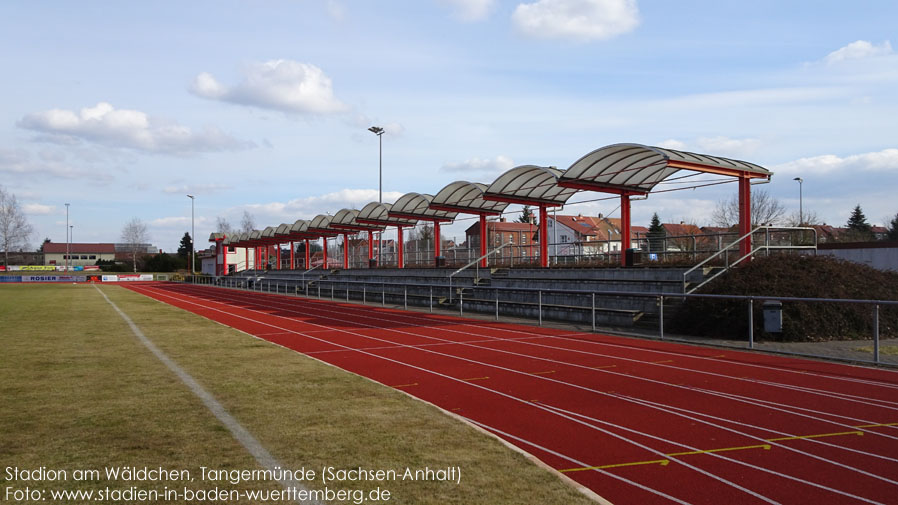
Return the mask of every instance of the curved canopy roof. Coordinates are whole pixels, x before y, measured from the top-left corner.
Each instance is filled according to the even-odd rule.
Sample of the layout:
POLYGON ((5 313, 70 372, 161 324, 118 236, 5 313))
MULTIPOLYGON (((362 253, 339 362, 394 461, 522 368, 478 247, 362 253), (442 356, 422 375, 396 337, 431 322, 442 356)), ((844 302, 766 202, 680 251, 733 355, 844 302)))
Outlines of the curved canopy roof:
POLYGON ((376 202, 371 202, 362 208, 356 218, 357 222, 364 224, 369 224, 385 226, 414 226, 417 220, 413 220, 391 217, 389 213, 392 205, 376 202))
POLYGON ((559 179, 559 185, 573 188, 624 194, 644 194, 650 192, 657 184, 681 170, 685 170, 731 176, 753 178, 768 178, 773 174, 763 167, 747 162, 714 156, 636 144, 614 144, 592 151, 575 162, 559 179))
POLYGON ((360 211, 355 209, 342 209, 337 212, 331 221, 330 226, 333 228, 344 230, 361 231, 379 231, 384 229, 384 226, 381 226, 369 224, 362 224, 357 221, 360 211))
POLYGON ((306 220, 299 219, 292 224, 289 232, 293 235, 307 232, 309 224, 310 223, 306 220))
POLYGON ((209 239, 210 242, 221 240, 225 239, 225 235, 221 233, 214 232, 210 234, 209 239))
POLYGON ((456 181, 444 187, 434 196, 429 207, 435 210, 452 211, 469 214, 479 214, 490 215, 501 214, 508 205, 508 202, 487 201, 482 198, 487 187, 485 184, 462 181, 456 181))
POLYGON ((421 194, 413 192, 401 196, 391 207, 388 213, 391 217, 414 219, 438 222, 448 222, 452 221, 456 218, 458 213, 433 209, 429 207, 434 197, 428 194, 421 194))
POLYGON ((251 240, 259 240, 261 237, 261 233, 263 233, 259 230, 254 230, 249 233, 248 239, 251 240))
POLYGON ((338 232, 330 227, 332 216, 324 214, 319 214, 308 223, 307 232, 318 236, 330 236, 334 235, 338 232))
POLYGON ((268 238, 273 238, 276 230, 276 227, 270 226, 264 229, 261 233, 261 237, 259 237, 265 239, 268 238))
POLYGON ((275 231, 275 235, 288 235, 290 232, 291 225, 286 223, 283 223, 277 227, 275 231))
POLYGON ((554 167, 543 167, 532 165, 523 165, 511 169, 499 176, 485 191, 483 196, 485 200, 526 204, 541 204, 551 206, 561 206, 574 194, 579 190, 558 186, 558 180, 564 172, 554 167))

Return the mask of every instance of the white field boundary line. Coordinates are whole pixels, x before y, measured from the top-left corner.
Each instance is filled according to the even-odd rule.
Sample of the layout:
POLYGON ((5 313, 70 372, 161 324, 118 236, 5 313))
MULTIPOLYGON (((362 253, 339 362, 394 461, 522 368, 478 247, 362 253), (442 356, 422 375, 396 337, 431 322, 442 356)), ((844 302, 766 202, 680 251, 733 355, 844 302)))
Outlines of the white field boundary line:
MULTIPOLYGON (((600 505, 613 505, 594 491, 574 480, 550 466, 537 457, 498 435, 483 428, 482 425, 439 406, 400 389, 396 389, 396 391, 417 402, 421 402, 439 410, 449 417, 468 423, 475 429, 494 439, 511 450, 523 455, 529 460, 535 464, 558 476, 561 480, 600 505)), ((260 342, 280 348, 293 353, 299 352, 284 345, 264 338, 259 333, 258 335, 233 327, 204 315, 195 313, 190 313, 212 323, 240 333, 260 342)), ((350 374, 361 379, 382 386, 391 387, 362 374, 341 368, 335 364, 313 356, 306 356, 311 360, 344 373, 350 374)), ((168 307, 173 307, 169 303, 150 296, 138 290, 133 290, 137 293, 147 297, 155 302, 168 307)), ((640 484, 612 474, 608 474, 609 476, 635 486, 651 491, 640 484)), ((579 461, 559 453, 551 452, 552 454, 567 460, 577 463, 579 461)), ((283 332, 273 332, 264 335, 296 334, 296 331, 291 330, 283 332)), ((322 333, 334 330, 312 330, 308 333, 322 333)), ((353 349, 339 349, 338 352, 351 352, 353 349)), ((692 504, 671 498, 675 501, 686 505, 692 504)), ((306 355, 309 353, 298 353, 306 355)))
MULTIPOLYGON (((806 376, 819 377, 825 379, 865 384, 885 388, 898 389, 897 384, 857 378, 827 375, 816 372, 798 371, 770 366, 739 362, 675 352, 650 349, 629 347, 624 345, 601 342, 590 339, 577 339, 569 337, 579 334, 553 335, 529 331, 525 325, 517 328, 490 327, 476 324, 460 318, 454 320, 465 322, 454 326, 468 327, 486 330, 529 334, 535 339, 543 338, 623 349, 630 351, 639 351, 715 362, 727 365, 738 365, 806 376)), ((385 322, 398 322, 402 319, 420 320, 397 309, 388 309, 393 319, 369 315, 376 311, 370 307, 338 301, 303 299, 262 293, 262 297, 269 300, 276 301, 276 305, 283 307, 296 307, 297 302, 316 308, 336 305, 348 309, 342 312, 324 309, 324 312, 342 314, 350 311, 360 317, 385 322)), ((700 373, 770 385, 786 387, 786 384, 756 379, 729 376, 724 374, 652 362, 561 347, 549 346, 532 342, 523 342, 528 344, 581 353, 661 366, 700 373)), ((211 290, 222 293, 232 292, 238 295, 242 294, 241 298, 230 298, 236 300, 258 298, 259 293, 253 293, 253 297, 249 297, 249 292, 226 290, 222 288, 209 288, 204 286, 193 291, 211 290)), ((440 326, 441 331, 468 335, 487 336, 476 333, 440 326)), ((870 370, 870 367, 857 367, 845 364, 833 364, 837 366, 843 366, 870 370)), ((409 327, 432 327, 424 325, 404 322, 409 327)), ((891 403, 885 400, 863 397, 856 397, 861 399, 891 403)), ((736 349, 732 350, 741 354, 752 355, 743 350, 736 349)), ((507 339, 493 336, 495 340, 502 341, 507 339)), ((846 396, 853 396, 840 393, 831 393, 846 396)), ((580 333, 585 337, 592 334, 580 333)), ((385 314, 378 309, 377 314, 385 314)), ((878 371, 894 371, 883 369, 878 371)), ((828 394, 827 390, 819 390, 828 394)))
MULTIPOLYGON (((417 336, 448 343, 463 345, 486 350, 544 361, 557 364, 607 373, 632 379, 640 380, 677 388, 709 394, 707 390, 674 384, 649 378, 605 370, 597 370, 591 367, 547 358, 490 347, 476 346, 463 341, 454 341, 387 327, 379 327, 358 323, 365 326, 398 333, 417 336)), ((747 379, 709 372, 642 361, 623 357, 548 345, 529 342, 520 342, 528 345, 555 350, 561 350, 591 356, 605 357, 644 364, 661 365, 679 370, 696 373, 705 373, 726 379, 746 381, 773 387, 780 387, 795 391, 794 387, 790 385, 773 383, 766 381, 747 379)), ((841 400, 859 402, 879 408, 896 410, 888 406, 851 399, 812 391, 798 390, 803 393, 817 394, 841 400)), ((256 306, 269 307, 248 297, 236 298, 217 295, 217 299, 232 300, 250 303, 256 306)), ((287 311, 300 315, 314 315, 318 317, 322 317, 320 313, 301 312, 296 305, 289 305, 287 311)), ((759 406, 792 414, 798 416, 819 420, 818 418, 795 412, 785 411, 763 405, 759 406)), ((859 423, 874 424, 879 422, 866 419, 856 419, 859 423)), ((416 344, 397 344, 402 347, 417 347, 422 345, 416 344)), ((876 435, 887 436, 878 431, 862 430, 876 435)), ((332 311, 324 310, 318 312, 336 313, 340 315, 340 311, 332 311)), ((494 342, 504 342, 508 339, 494 338, 494 342)), ((846 425, 831 421, 824 421, 841 426, 848 427, 846 425)), ((796 435, 777 432, 769 430, 774 433, 790 436, 796 435)), ((379 320, 383 319, 369 316, 363 318, 379 320)), ((837 414, 826 414, 835 417, 844 417, 837 414)), ((794 406, 795 409, 801 410, 801 407, 794 406)), ((327 318, 335 320, 342 320, 338 318, 327 318)), ((475 334, 482 337, 486 335, 475 334)), ((818 441, 825 444, 829 442, 818 441)), ((469 333, 456 331, 458 333, 469 333)), ((422 324, 417 327, 424 327, 422 324)), ((214 304, 216 300, 211 300, 214 304)), ((222 302, 216 302, 226 305, 222 302)))
MULTIPOLYGON (((883 436, 887 438, 895 438, 888 435, 883 434, 879 432, 866 429, 860 429, 853 426, 814 417, 806 414, 798 413, 772 407, 762 404, 751 404, 754 406, 768 409, 801 417, 809 418, 831 424, 835 424, 841 427, 845 427, 857 431, 863 431, 874 435, 883 436)), ((862 451, 826 441, 814 439, 808 439, 809 442, 822 446, 826 446, 865 455, 873 458, 886 459, 892 459, 885 456, 868 452, 862 451)), ((697 388, 675 385, 656 380, 638 377, 620 373, 601 370, 596 370, 627 378, 633 378, 659 384, 687 390, 691 392, 697 392, 701 394, 709 394, 704 390, 697 388)), ((558 364, 566 365, 591 370, 596 369, 582 365, 560 362, 556 362, 551 359, 519 354, 508 351, 496 350, 492 348, 487 348, 471 345, 475 348, 490 350, 513 355, 552 362, 558 364)), ((781 431, 769 428, 753 425, 752 428, 766 431, 769 433, 793 438, 796 434, 781 431)), ((590 388, 573 383, 567 382, 563 382, 552 379, 552 381, 591 391, 595 391, 590 388)), ((820 459, 818 456, 795 449, 789 449, 808 455, 813 458, 820 459)), ((468 361, 466 358, 462 358, 452 355, 448 355, 434 351, 428 351, 439 355, 450 356, 468 361)), ((720 395, 714 395, 728 400, 741 401, 737 399, 728 397, 722 394, 720 395)), ((399 347, 418 349, 418 345, 400 345, 399 347)), ((407 333, 400 330, 396 330, 387 328, 381 328, 379 329, 393 331, 401 333, 407 333)), ((726 420, 734 425, 745 425, 736 421, 726 420)), ((247 301, 247 303, 259 306, 258 302, 247 301)), ((729 428, 723 427, 718 427, 728 431, 734 431, 729 428)), ((864 470, 856 469, 858 472, 867 474, 864 470)), ((836 462, 831 462, 839 466, 845 466, 840 463, 836 462)), ((705 416, 710 418, 721 419, 710 415, 705 416)), ((621 399, 622 395, 614 395, 614 397, 621 399)), ((427 337, 436 340, 442 340, 436 337, 427 337)), ((736 432, 751 437, 753 436, 740 432, 736 432)), ((295 309, 288 312, 299 313, 295 309)), ((294 321, 292 319, 279 316, 290 321, 294 321)), ((368 337, 377 340, 383 341, 383 339, 368 337)), ((705 422, 707 424, 717 427, 717 425, 705 422)), ((868 474, 876 478, 881 478, 879 476, 868 474)), ((832 461, 824 458, 820 461, 832 461)), ((668 405, 664 405, 671 408, 678 408, 668 405)), ((228 306, 230 305, 221 303, 221 305, 228 306)), ((635 397, 631 403, 636 401, 635 397)), ((772 444, 776 446, 781 444, 772 444)), ((759 440, 760 438, 754 437, 759 440)))
MULTIPOLYGON (((128 325, 136 338, 173 373, 178 377, 181 381, 231 433, 234 438, 251 454, 261 467, 271 471, 286 467, 277 461, 265 447, 244 427, 207 391, 188 373, 160 349, 148 338, 144 334, 128 315, 124 312, 95 284, 95 288, 128 325)), ((285 489, 293 489, 299 493, 308 494, 312 491, 299 482, 292 479, 280 479, 279 484, 285 489)), ((316 500, 303 500, 295 499, 296 503, 307 505, 324 505, 316 500)))
MULTIPOLYGON (((690 354, 655 349, 635 348, 641 351, 679 357, 718 362, 722 364, 766 369, 784 373, 789 373, 813 376, 833 380, 856 382, 889 388, 898 389, 898 384, 888 383, 869 379, 835 376, 819 372, 799 371, 759 364, 730 361, 708 356, 698 356, 690 354)), ((537 337, 554 338, 579 341, 568 337, 582 336, 586 337, 597 335, 589 333, 573 333, 557 335, 544 334, 531 331, 523 331, 516 328, 488 327, 475 323, 476 320, 466 320, 456 316, 441 316, 448 320, 465 320, 470 327, 488 329, 495 331, 527 332, 537 337)), ((368 306, 337 300, 321 300, 298 297, 289 300, 303 300, 310 304, 317 303, 339 304, 344 306, 363 307, 368 306)), ((587 340, 590 344, 634 350, 633 348, 620 344, 587 340)), ((415 319, 412 315, 407 315, 399 309, 386 309, 398 318, 415 319)), ((871 367, 842 363, 836 364, 837 365, 871 371, 871 367)), ((728 348, 726 350, 742 354, 752 355, 747 349, 728 348)), ((882 368, 875 370, 892 374, 898 374, 898 370, 882 368)), ((661 341, 660 342, 690 345, 689 342, 661 341)), ((274 298, 276 295, 268 293, 256 293, 274 298)), ((510 326, 515 323, 502 323, 510 326)), ((520 327, 526 328, 525 324, 520 327)))
MULTIPOLYGON (((773 504, 778 503, 751 490, 684 461, 666 455, 662 452, 629 439, 623 436, 538 404, 509 394, 412 364, 324 340, 312 335, 307 335, 300 331, 295 331, 269 323, 223 310, 173 296, 164 292, 159 295, 210 310, 223 313, 231 317, 242 319, 280 330, 285 331, 340 347, 344 347, 355 352, 381 360, 391 362, 482 390, 537 409, 565 419, 593 430, 599 431, 609 436, 613 437, 684 466, 721 483, 727 485, 761 500, 773 504)), ((239 306, 240 310, 256 313, 264 316, 291 320, 283 316, 239 306)), ((378 340, 374 337, 369 337, 346 330, 338 330, 345 333, 378 340)), ((744 463, 719 455, 714 455, 737 464, 744 463)), ((159 291, 158 288, 143 287, 147 290, 159 291)), ((767 470, 773 475, 783 477, 783 475, 767 470)), ((235 310, 239 307, 229 306, 235 310)), ((314 323, 303 323, 319 326, 314 323)), ((640 485, 640 489, 648 489, 640 485)), ((689 447, 682 444, 677 444, 685 447, 689 447)))
MULTIPOLYGON (((716 457, 728 461, 772 474, 772 475, 804 483, 811 486, 816 487, 841 494, 872 503, 879 503, 872 501, 846 493, 815 483, 779 473, 774 471, 755 466, 714 453, 710 453, 716 457)), ((789 451, 804 455, 845 469, 850 469, 862 474, 866 475, 898 485, 898 483, 885 478, 832 460, 790 447, 779 444, 772 444, 789 451)), ((541 376, 534 376, 539 379, 554 382, 608 397, 615 398, 635 404, 670 413, 669 411, 623 397, 606 393, 582 386, 541 376)), ((418 349, 412 346, 406 346, 409 348, 424 352, 443 356, 459 360, 494 368, 530 377, 534 377, 532 374, 496 365, 425 349, 418 349)), ((724 428, 707 421, 696 419, 696 421, 710 426, 739 434, 743 436, 757 440, 763 440, 763 439, 746 434, 730 428, 724 428)), ((193 302, 186 302, 188 303, 227 314, 232 317, 237 317, 268 325, 269 324, 260 321, 230 313, 223 310, 193 302)), ((373 356, 390 361, 400 363, 435 374, 443 375, 433 371, 374 354, 362 351, 356 351, 368 355, 373 356)), ((652 449, 613 433, 608 432, 590 425, 594 429, 601 431, 614 437, 622 439, 660 455, 652 449)), ((232 306, 219 302, 211 301, 213 303, 234 309, 246 310, 247 311, 272 316, 272 314, 264 311, 232 306)), ((383 341, 383 339, 358 334, 348 330, 339 330, 345 333, 360 336, 374 340, 383 341)), ((546 408, 537 402, 532 402, 524 400, 519 400, 530 405, 534 405, 538 408, 546 408)), ((284 316, 276 315, 275 317, 288 320, 286 321, 295 322, 295 321, 284 316)), ((680 442, 668 441, 670 443, 686 447, 690 447, 680 442)), ((474 385, 460 379, 451 378, 454 380, 460 381, 470 385, 474 385)), ((347 347, 340 344, 329 342, 333 345, 343 347, 347 347)), ((506 394, 496 391, 496 393, 505 396, 510 396, 506 394)), ((169 298, 177 299, 175 296, 168 295, 169 298)), ((634 431, 627 428, 620 427, 620 429, 634 431)), ((495 391, 488 388, 483 387, 484 390, 495 391)), ((720 476, 713 476, 720 481, 720 476)), ((314 337, 309 336, 307 337, 321 340, 314 337)), ((685 463, 681 463, 687 466, 692 466, 685 463)), ((652 437, 652 435, 644 434, 646 436, 652 437)), ((771 442, 764 440, 765 444, 771 442)), ((303 321, 304 323, 315 324, 303 321)), ((696 450, 694 447, 689 450, 696 450)), ((578 421, 576 418, 571 420, 578 421)), ((700 470, 701 473, 706 473, 700 470)))

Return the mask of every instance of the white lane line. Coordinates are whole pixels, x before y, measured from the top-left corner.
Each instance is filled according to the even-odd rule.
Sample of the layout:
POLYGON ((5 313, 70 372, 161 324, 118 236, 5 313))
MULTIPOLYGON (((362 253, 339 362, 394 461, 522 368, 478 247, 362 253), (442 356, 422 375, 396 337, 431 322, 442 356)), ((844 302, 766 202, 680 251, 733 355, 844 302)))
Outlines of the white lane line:
MULTIPOLYGON (((868 503, 882 505, 880 502, 868 499, 843 491, 838 490, 827 486, 809 481, 755 465, 730 458, 714 452, 708 452, 707 455, 741 464, 750 468, 781 477, 797 482, 868 503)), ((700 449, 652 435, 641 433, 635 430, 623 427, 618 427, 626 431, 638 433, 653 439, 674 444, 695 451, 699 451, 700 449)), ((546 404, 545 405, 552 409, 601 424, 612 424, 586 415, 573 412, 546 404)), ((766 444, 779 446, 783 446, 765 440, 766 444)))
MULTIPOLYGON (((670 368, 678 370, 765 385, 792 389, 798 386, 756 379, 737 377, 719 373, 618 356, 529 342, 521 338, 523 344, 582 354, 670 368)), ((673 352, 639 348, 634 348, 638 350, 676 356, 687 357, 718 362, 726 364, 736 364, 824 378, 869 384, 869 381, 854 380, 853 378, 833 377, 809 372, 785 370, 774 367, 720 360, 714 358, 700 357, 673 352)), ((553 336, 522 330, 515 333, 527 333, 536 338, 540 337, 588 344, 608 346, 632 351, 635 349, 620 345, 597 342, 592 340, 576 339, 558 336, 553 336)), ((395 322, 399 319, 412 317, 391 313, 397 317, 391 319, 372 316, 370 310, 352 305, 341 305, 342 308, 350 309, 358 317, 386 323, 395 322)), ((864 403, 863 400, 876 401, 885 401, 866 397, 846 398, 847 395, 826 390, 820 390, 819 392, 805 391, 810 394, 828 395, 833 394, 839 395, 841 400, 846 401, 864 403)), ((271 295, 266 298, 272 300, 277 304, 290 309, 295 308, 297 303, 303 303, 302 299, 292 299, 288 302, 283 297, 271 295)), ((442 331, 468 335, 486 337, 486 335, 441 326, 442 331)), ((516 330, 497 328, 467 323, 457 326, 470 327, 493 331, 499 330, 511 332, 516 330)), ((328 304, 314 304, 315 308, 327 313, 344 314, 348 311, 338 311, 323 309, 328 304)), ((870 385, 885 387, 898 387, 887 383, 875 383, 870 385)), ((367 327, 391 330, 390 328, 367 324, 367 327)), ((242 298, 230 298, 236 300, 251 300, 246 293, 242 298)), ((406 334, 427 337, 417 333, 402 331, 406 334)), ((504 342, 505 338, 492 337, 498 342, 504 342)), ((410 327, 428 327, 420 324, 411 324, 410 327)), ((298 314, 305 313, 293 311, 298 314)))
MULTIPOLYGON (((662 452, 644 445, 615 433, 595 426, 571 416, 561 413, 538 404, 509 394, 425 368, 398 360, 363 351, 339 344, 328 342, 332 345, 344 347, 358 353, 404 366, 476 388, 541 410, 613 437, 684 466, 721 483, 772 504, 778 503, 747 488, 683 461, 666 455, 662 452)), ((296 331, 206 305, 177 298, 171 295, 160 293, 162 296, 207 309, 226 314, 230 317, 235 317, 284 331, 292 331, 297 334, 316 340, 325 341, 312 335, 305 335, 300 331, 296 331)), ((213 302, 236 309, 257 313, 265 316, 286 319, 291 322, 292 320, 286 317, 244 307, 236 307, 218 302, 213 302)), ((349 334, 362 336, 374 340, 382 340, 375 337, 366 336, 347 330, 338 330, 349 334)), ((442 354, 435 351, 421 350, 437 354, 442 354)), ((453 358, 462 359, 454 356, 446 355, 453 358)), ((147 290, 154 289, 146 286, 147 290)), ((464 359, 465 361, 478 362, 464 359)))
MULTIPOLYGON (((792 447, 782 446, 785 449, 800 454, 847 469, 850 469, 863 474, 892 483, 898 484, 898 483, 877 475, 869 473, 864 470, 845 465, 839 462, 797 449, 792 447)), ((426 349, 419 349, 414 345, 407 345, 406 348, 408 348, 452 358, 519 374, 530 375, 525 372, 496 365, 462 357, 426 349)), ((605 396, 609 396, 633 403, 639 402, 642 406, 650 406, 641 402, 654 403, 647 400, 638 400, 634 399, 628 400, 624 396, 618 395, 612 395, 584 386, 555 379, 544 377, 537 377, 553 382, 605 396)), ((707 425, 742 435, 754 439, 758 438, 743 432, 740 432, 731 428, 723 427, 707 421, 704 421, 698 420, 707 425)), ((775 430, 763 428, 770 432, 781 435, 792 436, 796 434, 782 432, 775 430)), ((365 336, 372 340, 394 343, 394 342, 375 337, 365 336)), ((400 333, 408 333, 403 331, 389 328, 380 328, 387 331, 392 331, 400 333)), ((623 375, 626 377, 631 377, 624 374, 613 372, 607 372, 616 375, 623 375)), ((491 348, 484 348, 472 345, 473 348, 492 350, 491 348)), ((294 309, 288 311, 293 313, 304 314, 294 309)), ((245 303, 260 305, 258 302, 246 301, 245 303)), ((851 451, 851 449, 834 445, 834 447, 840 448, 851 451)), ((276 316, 291 321, 293 320, 284 316, 276 316)), ((443 340, 436 337, 426 337, 435 340, 443 340)), ((346 330, 340 330, 350 334, 354 334, 353 332, 346 330)), ((547 361, 552 361, 548 359, 532 357, 536 359, 543 359, 547 361)), ((871 457, 879 457, 878 455, 870 454, 871 457)), ((664 410, 657 407, 652 407, 658 410, 664 410)), ((229 306, 228 304, 221 303, 221 305, 229 306)), ((839 424, 830 421, 826 421, 835 424, 839 424)), ((823 443, 823 445, 828 445, 828 443, 823 443)), ((508 352, 510 355, 515 353, 508 352)), ((318 317, 324 317, 319 314, 318 317)))
MULTIPOLYGON (((396 333, 421 337, 444 342, 451 342, 480 349, 553 363, 578 368, 587 369, 630 379, 634 379, 676 388, 707 394, 715 394, 709 390, 674 384, 654 379, 608 370, 596 370, 592 367, 578 364, 490 347, 480 346, 458 342, 387 327, 377 327, 363 323, 357 324, 396 333)), ((535 344, 528 342, 521 342, 529 345, 533 345, 543 348, 567 350, 592 356, 599 356, 612 358, 613 356, 555 347, 542 344, 535 344)), ((818 419, 803 413, 785 411, 765 405, 756 405, 762 408, 784 412, 801 417, 818 419)), ((230 299, 259 306, 267 306, 258 302, 237 298, 219 296, 218 299, 230 299)), ((309 315, 309 313, 299 311, 295 305, 290 305, 286 312, 301 315, 309 315)), ((892 437, 877 431, 869 430, 862 430, 877 436, 892 437)), ((386 341, 407 348, 413 348, 420 347, 420 345, 399 344, 388 340, 386 341)), ((656 364, 628 358, 616 358, 643 364, 656 364)), ((785 433, 770 429, 771 433, 789 436, 796 435, 791 433, 785 433)), ((341 320, 337 318, 329 318, 318 313, 318 317, 323 317, 327 319, 341 320)), ((841 426, 838 422, 824 420, 822 421, 841 426)), ((504 339, 496 339, 495 342, 504 342, 504 339)), ((878 407, 889 408, 884 406, 873 405, 878 407)), ((729 376, 722 376, 728 378, 737 379, 729 376)), ((792 389, 785 385, 781 386, 792 389)), ((334 312, 325 310, 324 312, 334 312)), ((378 319, 372 317, 368 319, 378 319)), ((689 369, 685 371, 695 371, 689 369)))
MULTIPOLYGON (((119 308, 95 283, 95 288, 122 318, 129 326, 136 338, 182 381, 202 402, 213 415, 229 430, 234 438, 253 456, 260 466, 273 472, 277 469, 289 468, 277 461, 265 447, 245 428, 207 391, 188 373, 162 351, 148 338, 144 334, 128 315, 119 308)), ((310 490, 301 483, 292 479, 277 480, 283 488, 289 489, 293 488, 297 493, 309 494, 310 490)), ((312 505, 324 505, 320 502, 313 500, 302 500, 296 499, 297 503, 312 505)))
MULTIPOLYGON (((571 462, 582 467, 590 467, 591 465, 535 443, 485 424, 467 417, 459 416, 473 424, 502 436, 507 439, 514 440, 524 444, 528 445, 546 453, 571 462)), ((624 482, 654 494, 661 496, 674 502, 684 505, 691 505, 689 503, 672 496, 648 487, 615 474, 599 468, 591 468, 591 470, 604 475, 624 482)))

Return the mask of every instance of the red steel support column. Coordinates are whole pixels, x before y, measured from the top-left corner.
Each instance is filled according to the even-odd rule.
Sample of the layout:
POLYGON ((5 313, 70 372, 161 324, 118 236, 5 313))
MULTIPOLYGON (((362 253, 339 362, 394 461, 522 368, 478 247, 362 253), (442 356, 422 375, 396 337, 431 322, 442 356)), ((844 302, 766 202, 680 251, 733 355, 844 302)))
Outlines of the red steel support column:
POLYGON ((245 254, 245 259, 244 257, 245 262, 245 266, 244 270, 248 270, 249 269, 248 256, 249 258, 248 252, 249 248, 245 246, 244 250, 245 254))
POLYGON ((344 232, 343 236, 344 240, 344 248, 343 246, 344 252, 344 256, 343 260, 344 269, 349 269, 349 251, 348 234, 344 232))
POLYGON ((626 250, 631 246, 631 223, 630 202, 629 195, 622 193, 621 198, 621 266, 626 266, 626 250))
POLYGON ((539 241, 540 263, 541 267, 548 267, 548 242, 549 244, 547 228, 547 209, 545 205, 539 205, 539 241))
POLYGON ((402 226, 397 226, 398 251, 397 264, 397 268, 404 268, 403 239, 403 233, 402 226))
POLYGON ((327 269, 328 267, 327 245, 327 237, 323 235, 322 239, 323 243, 323 264, 322 268, 327 269))
POLYGON ((295 249, 293 240, 289 242, 290 246, 290 270, 295 270, 296 265, 295 262, 294 249, 295 249))
MULTIPOLYGON (((746 177, 740 177, 738 190, 739 194, 739 229, 740 236, 746 235, 752 230, 751 216, 750 178, 746 177)), ((752 251, 752 243, 750 235, 740 243, 740 257, 747 255, 752 251)))
POLYGON ((275 270, 280 270, 281 266, 281 244, 279 243, 275 245, 276 249, 275 253, 276 261, 276 265, 275 270))
POLYGON ((368 263, 369 267, 374 256, 373 252, 374 250, 373 231, 369 230, 368 233, 368 258, 369 262, 368 263))
POLYGON ((309 239, 305 239, 305 263, 304 268, 307 270, 311 268, 310 265, 310 241, 309 239))
POLYGON ((222 243, 223 259, 222 271, 222 275, 227 275, 228 273, 228 267, 227 258, 228 246, 227 246, 222 243))
POLYGON ((480 254, 483 258, 481 259, 480 266, 485 268, 487 265, 487 259, 485 256, 487 252, 487 231, 486 216, 481 213, 480 218, 480 254))
POLYGON ((434 240, 435 254, 435 258, 438 258, 441 254, 441 248, 440 225, 440 221, 434 221, 434 240))

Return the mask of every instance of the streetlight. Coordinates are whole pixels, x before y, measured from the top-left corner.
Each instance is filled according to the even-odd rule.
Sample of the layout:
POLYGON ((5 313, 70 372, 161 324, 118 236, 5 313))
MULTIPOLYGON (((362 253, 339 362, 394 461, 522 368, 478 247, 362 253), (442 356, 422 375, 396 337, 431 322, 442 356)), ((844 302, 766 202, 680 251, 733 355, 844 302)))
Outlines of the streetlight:
POLYGON ((195 242, 194 213, 194 209, 195 195, 185 195, 191 199, 191 249, 190 262, 189 269, 190 275, 194 275, 195 249, 195 242))
POLYGON ((800 195, 800 201, 799 222, 799 226, 803 226, 803 189, 802 191, 803 185, 803 180, 801 177, 797 177, 792 180, 799 181, 800 195))
POLYGON ((68 272, 69 268, 68 266, 69 264, 70 249, 69 244, 69 209, 70 203, 65 203, 66 211, 66 234, 67 232, 66 241, 66 248, 65 267, 65 271, 68 272))
MULTIPOLYGON (((384 132, 384 128, 377 126, 373 126, 367 129, 378 137, 379 141, 379 203, 382 203, 382 136, 384 132)), ((382 249, 383 245, 382 236, 382 232, 378 232, 378 260, 382 262, 382 249)))

